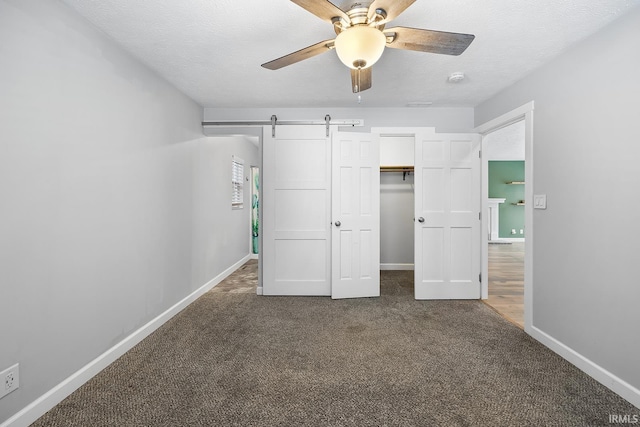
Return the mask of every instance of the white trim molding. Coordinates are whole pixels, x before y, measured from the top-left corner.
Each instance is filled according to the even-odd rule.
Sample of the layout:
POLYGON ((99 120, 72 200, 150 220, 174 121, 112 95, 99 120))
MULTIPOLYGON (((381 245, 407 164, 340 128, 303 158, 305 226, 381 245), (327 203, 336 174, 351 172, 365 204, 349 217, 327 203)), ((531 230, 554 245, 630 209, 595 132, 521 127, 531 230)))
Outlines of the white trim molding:
POLYGON ((482 134, 490 133, 510 125, 526 117, 526 115, 534 110, 534 101, 531 101, 519 107, 496 118, 474 128, 473 131, 482 134))
POLYGON ((561 342, 534 326, 532 326, 529 332, 531 336, 556 353, 597 381, 617 394, 638 408, 640 408, 640 390, 615 375, 561 342))
POLYGON ((250 259, 250 255, 247 255, 205 284, 144 325, 102 354, 77 371, 0 425, 0 427, 27 427, 96 375, 105 368, 140 342, 182 310, 201 296, 216 286, 250 259))
POLYGON ((489 197, 487 201, 489 218, 488 216, 489 230, 489 241, 495 241, 499 240, 499 205, 505 202, 507 200, 504 198, 493 198, 489 197))

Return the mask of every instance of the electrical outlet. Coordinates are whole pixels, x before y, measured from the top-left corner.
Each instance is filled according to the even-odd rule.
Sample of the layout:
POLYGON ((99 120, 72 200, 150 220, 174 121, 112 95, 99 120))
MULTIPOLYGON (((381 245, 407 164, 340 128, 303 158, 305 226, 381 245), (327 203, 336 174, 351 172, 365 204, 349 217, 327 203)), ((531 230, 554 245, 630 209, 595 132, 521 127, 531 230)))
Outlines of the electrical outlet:
POLYGON ((19 388, 19 364, 16 364, 0 372, 0 379, 2 382, 0 385, 0 398, 1 398, 19 388))
POLYGON ((515 229, 511 229, 511 234, 514 235, 516 234, 516 230, 515 229))
POLYGON ((6 376, 5 381, 5 389, 9 390, 9 389, 13 388, 15 380, 15 377, 13 372, 9 372, 6 376))

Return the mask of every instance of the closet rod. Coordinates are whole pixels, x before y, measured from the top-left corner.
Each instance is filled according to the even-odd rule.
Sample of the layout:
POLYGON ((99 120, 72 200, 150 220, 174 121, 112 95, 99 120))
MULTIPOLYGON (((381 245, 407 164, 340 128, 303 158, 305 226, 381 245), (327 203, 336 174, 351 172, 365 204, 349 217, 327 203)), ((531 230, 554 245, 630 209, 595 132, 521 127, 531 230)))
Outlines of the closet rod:
POLYGON ((381 166, 380 168, 380 172, 402 172, 403 177, 403 181, 407 180, 406 179, 406 175, 411 173, 415 171, 413 166, 381 166))
POLYGON ((381 166, 380 169, 381 172, 412 172, 414 171, 414 167, 412 166, 381 166))

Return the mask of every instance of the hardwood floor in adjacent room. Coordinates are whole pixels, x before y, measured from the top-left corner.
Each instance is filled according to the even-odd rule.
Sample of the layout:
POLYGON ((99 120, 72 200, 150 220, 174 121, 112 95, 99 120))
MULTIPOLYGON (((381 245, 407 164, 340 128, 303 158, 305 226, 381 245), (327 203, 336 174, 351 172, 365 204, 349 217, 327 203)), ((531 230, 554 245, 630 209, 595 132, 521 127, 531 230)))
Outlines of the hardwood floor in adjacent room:
POLYGON ((524 329, 524 243, 519 242, 510 244, 488 244, 489 283, 488 287, 489 298, 483 301, 504 317, 524 329))

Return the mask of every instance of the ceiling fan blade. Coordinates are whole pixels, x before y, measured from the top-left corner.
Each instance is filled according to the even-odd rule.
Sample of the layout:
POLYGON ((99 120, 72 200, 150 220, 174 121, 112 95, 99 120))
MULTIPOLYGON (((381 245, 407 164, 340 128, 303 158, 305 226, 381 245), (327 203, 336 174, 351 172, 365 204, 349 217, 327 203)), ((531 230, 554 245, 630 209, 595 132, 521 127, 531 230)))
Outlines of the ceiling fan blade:
POLYGON ((332 49, 334 44, 334 40, 325 40, 284 56, 261 65, 263 67, 272 70, 276 70, 284 67, 318 55, 328 51, 332 49))
POLYGON ((369 18, 371 19, 375 14, 376 9, 382 9, 386 12, 386 16, 380 23, 380 24, 388 22, 394 19, 416 1, 414 0, 374 0, 371 4, 369 8, 369 18))
POLYGON ((470 34, 454 33, 404 27, 395 27, 393 28, 385 29, 384 32, 387 37, 394 36, 393 41, 387 43, 387 47, 433 53, 452 55, 461 55, 476 37, 470 34))
POLYGON ((332 18, 337 17, 343 18, 346 22, 350 21, 347 14, 328 0, 290 0, 294 3, 300 6, 320 18, 332 24, 332 18))
POLYGON ((372 87, 372 67, 361 69, 351 69, 351 76, 353 93, 358 93, 368 89, 372 87))

